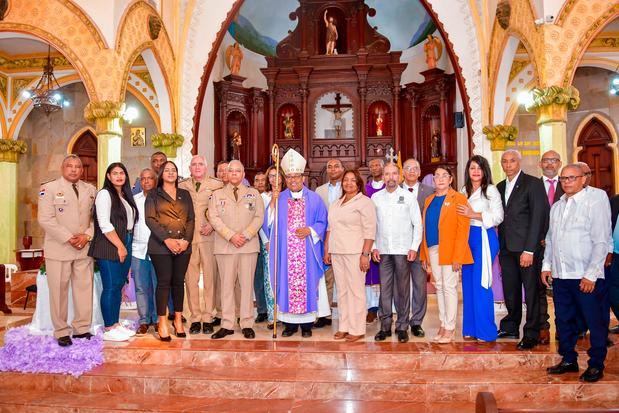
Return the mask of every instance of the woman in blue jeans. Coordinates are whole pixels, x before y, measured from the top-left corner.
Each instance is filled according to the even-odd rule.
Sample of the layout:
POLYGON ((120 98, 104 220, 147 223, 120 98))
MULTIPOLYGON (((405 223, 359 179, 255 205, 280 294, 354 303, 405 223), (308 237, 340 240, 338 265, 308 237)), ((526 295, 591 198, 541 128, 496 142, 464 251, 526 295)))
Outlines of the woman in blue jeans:
POLYGON ((126 282, 131 262, 131 250, 133 229, 138 217, 138 211, 131 192, 130 182, 126 167, 121 163, 113 163, 107 168, 103 187, 97 194, 93 213, 94 217, 95 234, 90 246, 88 255, 96 259, 100 271, 103 288, 101 295, 101 309, 105 325, 104 340, 109 341, 126 341, 129 337, 136 335, 134 331, 126 328, 119 323, 120 308, 122 296, 122 289, 126 282))

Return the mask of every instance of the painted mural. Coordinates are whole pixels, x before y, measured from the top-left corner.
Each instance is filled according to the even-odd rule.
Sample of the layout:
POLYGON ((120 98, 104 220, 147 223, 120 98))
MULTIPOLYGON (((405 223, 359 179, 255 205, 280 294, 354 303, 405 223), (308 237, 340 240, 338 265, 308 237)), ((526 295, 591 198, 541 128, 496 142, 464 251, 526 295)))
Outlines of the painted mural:
MULTIPOLYGON (((288 17, 290 12, 294 11, 298 6, 298 0, 245 0, 238 14, 229 27, 228 31, 234 39, 247 49, 265 56, 274 56, 277 44, 291 31, 295 28, 297 21, 291 21, 288 17)), ((378 27, 379 32, 386 36, 391 42, 392 50, 404 50, 415 46, 420 43, 429 35, 436 31, 435 23, 418 0, 366 0, 366 4, 376 10, 376 15, 369 18, 369 24, 378 27)))

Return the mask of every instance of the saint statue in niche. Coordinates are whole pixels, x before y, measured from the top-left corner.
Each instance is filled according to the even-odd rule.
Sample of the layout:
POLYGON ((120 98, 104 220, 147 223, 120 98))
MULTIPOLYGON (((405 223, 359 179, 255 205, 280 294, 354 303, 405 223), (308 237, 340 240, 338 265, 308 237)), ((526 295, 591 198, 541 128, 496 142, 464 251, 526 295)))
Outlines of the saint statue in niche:
POLYGON ((381 112, 378 112, 377 115, 375 122, 376 128, 376 136, 383 136, 383 126, 384 120, 382 117, 382 116, 381 112))
POLYGON ((431 158, 432 162, 439 161, 441 156, 440 141, 440 132, 438 129, 434 129, 434 130, 431 137, 431 158))
POLYGON ((226 64, 230 71, 232 75, 237 75, 240 73, 241 63, 243 59, 243 53, 238 42, 233 43, 235 44, 227 47, 225 53, 225 58, 226 64))
POLYGON ((325 10, 324 15, 324 20, 326 27, 326 55, 337 55, 336 42, 338 38, 338 34, 337 29, 334 18, 332 17, 327 18, 327 10, 325 10))
POLYGON ((290 113, 287 113, 281 116, 285 117, 284 118, 283 122, 284 126, 284 137, 287 139, 294 139, 294 130, 295 122, 293 118, 290 113))
POLYGON ((426 62, 428 66, 428 69, 433 69, 437 67, 437 63, 440 58, 442 54, 442 44, 440 40, 430 34, 427 36, 427 40, 424 46, 424 50, 426 58, 426 62))
POLYGON ((233 152, 232 159, 236 160, 240 160, 240 147, 242 144, 242 140, 240 132, 238 130, 234 130, 231 139, 232 146, 233 148, 233 152))

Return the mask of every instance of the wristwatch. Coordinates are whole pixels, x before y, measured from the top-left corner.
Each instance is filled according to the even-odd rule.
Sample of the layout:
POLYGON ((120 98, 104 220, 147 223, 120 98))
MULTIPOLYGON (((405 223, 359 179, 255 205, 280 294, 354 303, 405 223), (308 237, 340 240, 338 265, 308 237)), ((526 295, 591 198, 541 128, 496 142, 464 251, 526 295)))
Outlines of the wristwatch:
POLYGON ((361 255, 367 257, 371 256, 370 255, 370 253, 368 252, 362 252, 361 255))

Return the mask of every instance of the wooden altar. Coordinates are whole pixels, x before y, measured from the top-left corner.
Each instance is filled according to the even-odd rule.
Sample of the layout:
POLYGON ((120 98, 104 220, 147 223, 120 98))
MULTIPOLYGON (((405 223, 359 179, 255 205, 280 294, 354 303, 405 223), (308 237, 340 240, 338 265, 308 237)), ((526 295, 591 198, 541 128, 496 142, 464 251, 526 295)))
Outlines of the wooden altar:
POLYGON ((288 16, 299 23, 278 45, 275 57, 266 57, 267 67, 261 69, 268 86, 266 91, 242 87, 243 77, 231 75, 215 83, 215 161, 233 159, 231 137, 236 131, 242 136, 243 142, 238 156, 245 165, 249 178, 258 170, 265 170, 268 165, 271 146, 277 142, 283 154, 288 148, 293 148, 308 158, 309 186, 314 187, 323 182, 327 160, 333 158, 341 159, 345 166, 360 167, 365 173, 369 160, 385 157, 391 148, 402 153, 402 158, 415 157, 421 162, 423 174, 432 171, 436 164, 445 163, 456 168, 455 129, 453 125, 453 110, 455 99, 455 75, 446 75, 439 68, 422 72, 426 81, 401 86, 401 76, 407 65, 400 62, 401 51, 390 51, 390 41, 368 23, 368 16, 374 16, 376 12, 361 0, 299 0, 300 6, 288 16), (332 54, 328 54, 328 41, 334 39, 335 30, 338 38, 331 44, 332 54))

